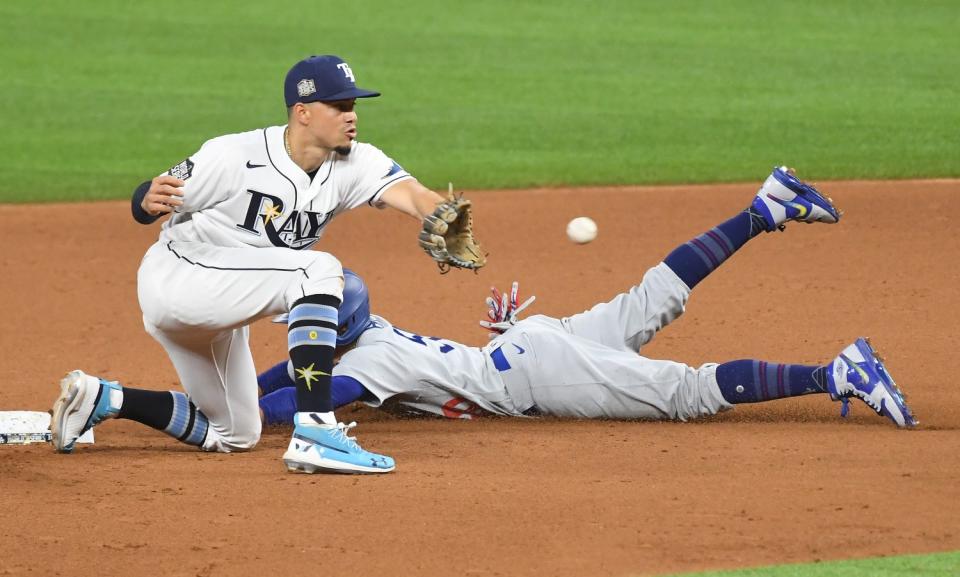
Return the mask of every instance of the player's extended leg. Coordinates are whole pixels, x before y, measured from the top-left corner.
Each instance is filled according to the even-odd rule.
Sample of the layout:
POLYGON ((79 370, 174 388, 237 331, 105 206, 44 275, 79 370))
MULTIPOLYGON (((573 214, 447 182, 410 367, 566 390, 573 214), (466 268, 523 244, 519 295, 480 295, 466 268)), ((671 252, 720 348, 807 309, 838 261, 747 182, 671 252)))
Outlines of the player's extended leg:
POLYGON ((841 352, 833 361, 824 366, 809 366, 772 363, 754 360, 739 360, 721 364, 716 368, 716 382, 724 399, 731 404, 752 403, 816 393, 829 393, 833 400, 840 400, 844 403, 840 414, 845 417, 849 409, 848 402, 849 397, 858 398, 880 415, 885 416, 900 427, 913 427, 918 423, 907 406, 903 395, 886 369, 883 361, 870 344, 868 339, 860 338, 841 352))
POLYGON ((818 192, 815 188, 800 181, 782 166, 773 170, 747 209, 703 234, 679 246, 664 259, 665 263, 692 289, 749 241, 761 232, 769 232, 784 228, 787 221, 837 223, 841 214, 833 205, 831 200, 818 192))
POLYGON ((732 406, 721 394, 714 377, 716 365, 710 364, 697 368, 677 362, 644 358, 632 351, 618 350, 591 340, 571 339, 568 335, 535 322, 523 321, 505 334, 518 346, 502 347, 510 368, 503 376, 507 390, 515 406, 526 414, 531 414, 531 410, 549 416, 591 418, 666 420, 686 420, 717 413, 732 406), (521 348, 537 354, 520 353, 521 348))
MULTIPOLYGON (((194 350, 177 345, 161 334, 157 337, 174 360, 174 364, 193 363, 182 372, 195 376, 208 373, 203 381, 218 382, 220 386, 195 388, 202 404, 213 417, 213 433, 208 436, 210 421, 206 413, 198 408, 187 394, 176 391, 159 391, 136 389, 87 375, 78 370, 70 372, 61 383, 62 392, 54 406, 54 444, 59 452, 71 452, 78 437, 104 420, 114 418, 134 420, 163 432, 187 444, 204 447, 209 450, 236 451, 252 447, 259 437, 260 429, 251 421, 242 417, 253 413, 242 406, 244 399, 233 399, 228 393, 226 378, 229 374, 232 392, 241 396, 254 388, 236 385, 250 382, 249 373, 245 378, 239 374, 244 367, 236 364, 242 360, 250 372, 254 369, 247 344, 248 328, 240 328, 232 347, 203 343, 194 350), (210 350, 225 353, 211 362, 201 361, 210 350), (214 367, 228 367, 221 380, 221 372, 214 367)), ((268 424, 288 424, 296 417, 298 393, 289 361, 283 361, 257 377, 257 384, 262 396, 259 400, 262 422, 268 424)), ((336 408, 361 398, 367 392, 360 383, 350 378, 336 377, 331 382, 331 405, 336 408)))
POLYGON ((107 418, 125 418, 153 427, 183 442, 209 451, 228 452, 249 450, 259 441, 261 427, 257 412, 256 375, 248 344, 249 329, 244 327, 220 333, 206 334, 199 332, 171 336, 148 324, 148 330, 164 347, 177 371, 186 394, 176 391, 155 391, 130 388, 76 371, 70 372, 61 384, 61 395, 54 407, 53 427, 55 448, 62 452, 71 452, 76 437, 107 418))
POLYGON ((723 396, 730 404, 752 403, 816 393, 828 393, 828 366, 812 366, 776 363, 749 359, 723 363, 718 366, 716 372, 716 380, 723 396))
POLYGON ((546 415, 587 418, 689 419, 714 414, 740 403, 765 401, 814 393, 829 393, 831 399, 844 401, 843 416, 847 411, 846 399, 857 398, 900 427, 912 427, 917 423, 883 362, 866 339, 859 339, 825 366, 802 366, 744 360, 721 364, 709 363, 697 368, 673 361, 654 360, 589 341, 571 340, 558 331, 530 324, 520 324, 509 332, 516 338, 528 340, 524 347, 538 350, 538 355, 516 354, 508 348, 509 360, 522 376, 507 383, 511 398, 546 415))
POLYGON ((198 447, 202 446, 207 434, 209 423, 206 417, 190 400, 185 394, 177 391, 156 391, 131 388, 74 370, 67 374, 61 381, 62 392, 54 406, 51 425, 54 448, 59 452, 72 453, 76 439, 85 432, 107 419, 116 418, 136 421, 163 432, 184 443, 198 447))
POLYGON ((775 168, 762 186, 749 207, 731 218, 671 251, 660 265, 649 270, 640 285, 606 303, 602 303, 586 312, 563 319, 563 324, 574 334, 618 349, 637 351, 665 326, 681 315, 691 290, 755 236, 782 228, 787 221, 836 223, 841 215, 829 199, 810 186, 798 180, 784 168, 775 168))

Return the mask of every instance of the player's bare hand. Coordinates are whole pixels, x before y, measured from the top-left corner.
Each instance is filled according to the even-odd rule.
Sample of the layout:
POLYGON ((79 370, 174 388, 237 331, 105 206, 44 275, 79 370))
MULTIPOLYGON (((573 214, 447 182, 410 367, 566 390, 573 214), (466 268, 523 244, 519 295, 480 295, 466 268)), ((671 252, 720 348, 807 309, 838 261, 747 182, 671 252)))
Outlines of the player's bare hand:
POLYGON ((161 175, 153 179, 149 188, 140 206, 150 215, 156 216, 172 212, 178 206, 183 204, 182 198, 183 194, 182 189, 185 181, 168 175, 161 175))

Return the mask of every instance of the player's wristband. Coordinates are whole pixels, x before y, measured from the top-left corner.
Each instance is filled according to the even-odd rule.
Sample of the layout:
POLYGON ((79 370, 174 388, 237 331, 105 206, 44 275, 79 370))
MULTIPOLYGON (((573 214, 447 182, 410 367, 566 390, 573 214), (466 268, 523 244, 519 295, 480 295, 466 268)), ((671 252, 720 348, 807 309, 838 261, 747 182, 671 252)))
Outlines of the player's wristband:
POLYGON ((146 181, 137 187, 133 194, 131 207, 133 217, 138 223, 145 224, 151 224, 161 217, 161 215, 151 215, 142 208, 142 203, 151 185, 151 181, 146 181))

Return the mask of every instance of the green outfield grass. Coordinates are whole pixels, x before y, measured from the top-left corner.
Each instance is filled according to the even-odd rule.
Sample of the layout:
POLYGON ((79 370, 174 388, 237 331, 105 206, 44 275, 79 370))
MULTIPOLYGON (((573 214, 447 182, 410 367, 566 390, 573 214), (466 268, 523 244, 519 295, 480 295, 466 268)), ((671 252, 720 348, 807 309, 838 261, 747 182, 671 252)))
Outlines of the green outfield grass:
POLYGON ((150 2, 91 0, 85 2, 8 0, 0 4, 3 81, 0 86, 3 128, 0 132, 0 201, 124 198, 138 182, 159 173, 197 149, 208 137, 285 122, 281 82, 289 65, 310 53, 338 53, 352 64, 360 85, 380 89, 385 96, 359 106, 361 139, 375 143, 431 187, 443 187, 448 180, 464 188, 539 185, 649 183, 760 180, 774 163, 788 162, 813 179, 960 176, 960 77, 954 72, 960 56, 956 1, 810 0, 805 2, 715 1, 491 0, 466 3, 426 0, 300 3, 157 0, 150 2))
POLYGON ((960 576, 960 552, 927 555, 916 555, 852 561, 831 562, 811 564, 786 565, 775 567, 678 575, 674 577, 955 577, 960 576))

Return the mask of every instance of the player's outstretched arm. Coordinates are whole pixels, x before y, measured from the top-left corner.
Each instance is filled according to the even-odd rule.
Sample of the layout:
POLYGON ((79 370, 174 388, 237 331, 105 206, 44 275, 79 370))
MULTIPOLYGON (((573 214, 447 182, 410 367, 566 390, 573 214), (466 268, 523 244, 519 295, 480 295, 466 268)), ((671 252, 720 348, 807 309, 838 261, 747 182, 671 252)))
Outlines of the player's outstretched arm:
POLYGON ((422 220, 427 216, 433 213, 437 206, 444 202, 444 198, 435 192, 425 187, 414 179, 408 179, 399 182, 387 189, 381 196, 380 201, 390 207, 398 210, 418 220, 422 220))
MULTIPOLYGON (((269 425, 278 424, 288 424, 292 422, 295 414, 298 410, 296 402, 296 389, 291 380, 289 385, 281 386, 261 396, 259 403, 262 422, 269 425)), ((372 395, 360 382, 352 378, 335 374, 331 381, 331 401, 335 409, 339 408, 372 395)), ((284 361, 273 370, 283 365, 281 371, 286 373, 286 361, 284 361)), ((271 372, 268 371, 257 378, 262 385, 264 376, 271 372)), ((264 388, 260 390, 268 390, 264 388)))
POLYGON ((472 203, 461 196, 456 198, 449 192, 447 199, 428 189, 414 179, 405 179, 386 189, 378 199, 378 203, 391 207, 420 220, 422 224, 418 240, 421 247, 438 265, 442 273, 447 271, 452 267, 476 270, 486 265, 486 256, 473 235, 472 226, 472 203))
POLYGON ((486 256, 473 235, 472 212, 472 202, 462 197, 454 197, 451 190, 446 199, 426 188, 414 180, 407 180, 397 184, 386 190, 380 198, 383 203, 421 220, 422 226, 418 239, 421 247, 438 265, 442 273, 448 271, 450 267, 476 270, 486 265, 486 256))
POLYGON ((134 219, 142 224, 151 224, 163 215, 171 212, 178 206, 183 204, 182 198, 183 194, 182 189, 185 183, 183 180, 169 175, 162 175, 143 183, 134 191, 131 206, 134 219))

